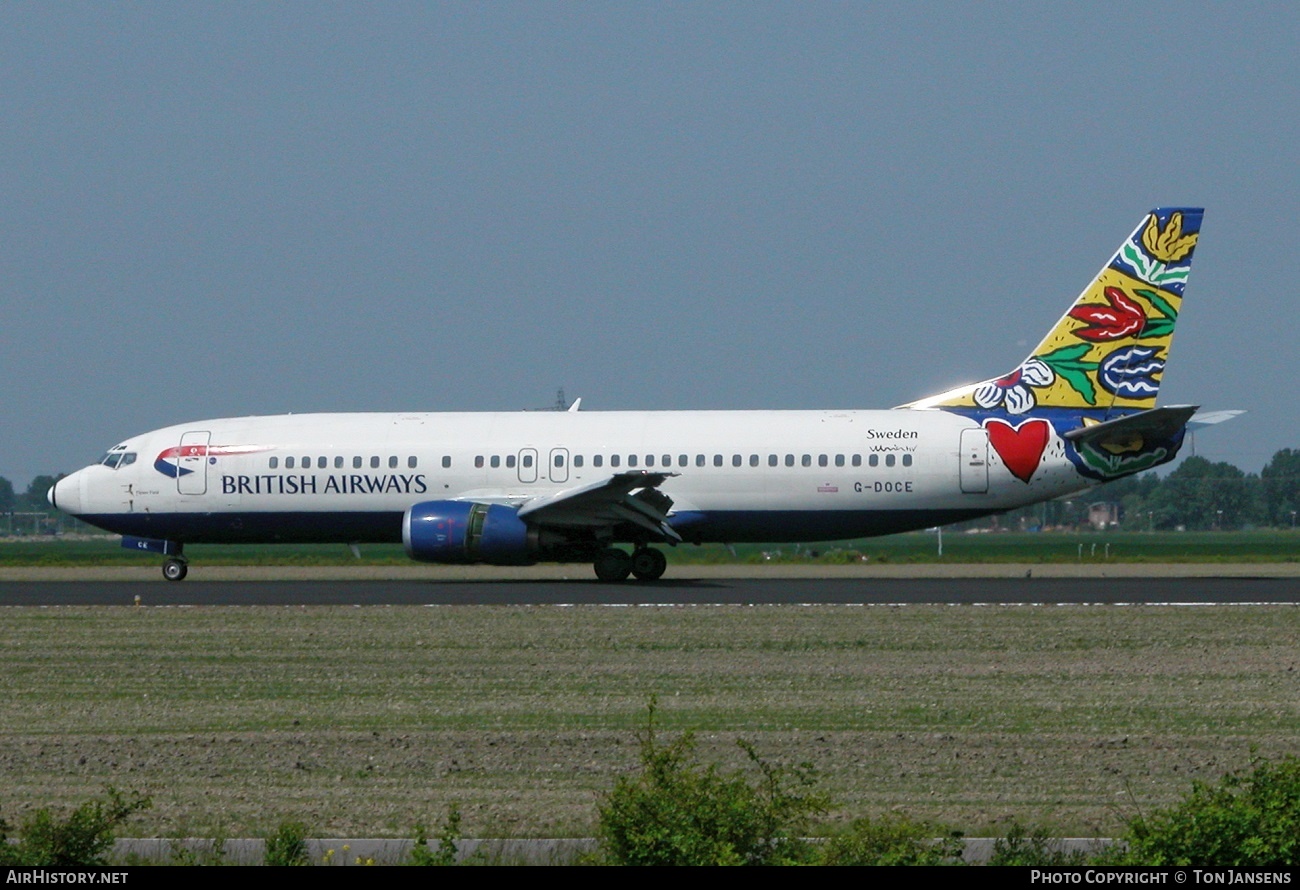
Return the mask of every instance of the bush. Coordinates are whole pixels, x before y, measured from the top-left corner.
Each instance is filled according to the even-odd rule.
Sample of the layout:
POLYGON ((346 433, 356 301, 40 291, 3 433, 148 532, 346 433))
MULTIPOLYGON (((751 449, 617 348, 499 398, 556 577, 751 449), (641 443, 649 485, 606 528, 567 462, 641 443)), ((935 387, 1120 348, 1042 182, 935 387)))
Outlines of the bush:
POLYGON ((457 844, 461 839, 461 816, 458 806, 453 803, 450 808, 448 817, 438 834, 438 843, 436 848, 430 848, 426 828, 421 824, 416 826, 416 835, 410 855, 409 864, 417 866, 449 866, 457 864, 457 844))
POLYGON ((1300 865, 1300 760, 1289 756, 1277 764, 1256 760, 1251 771, 1229 773, 1215 785, 1195 781, 1190 793, 1175 807, 1131 820, 1124 839, 1128 847, 1126 858, 1135 864, 1158 866, 1171 865, 1289 867, 1300 865))
POLYGON ((287 821, 281 823, 273 833, 266 838, 264 860, 266 866, 304 866, 308 864, 308 857, 306 844, 307 828, 302 822, 287 821))
POLYGON ((810 767, 790 770, 764 762, 747 743, 740 743, 758 774, 753 784, 747 771, 723 772, 714 765, 704 767, 696 762, 694 735, 688 732, 666 746, 658 742, 655 729, 656 701, 649 703, 646 727, 636 735, 640 746, 641 774, 619 780, 600 805, 598 833, 602 849, 612 863, 628 865, 774 865, 808 861, 811 852, 809 844, 800 838, 812 816, 825 810, 825 798, 811 792, 810 767))
POLYGON ((89 801, 79 806, 64 820, 58 820, 47 807, 40 809, 24 821, 20 830, 21 840, 18 844, 9 844, 6 836, 8 826, 0 821, 0 864, 9 865, 66 867, 77 866, 103 866, 107 864, 106 855, 113 846, 116 829, 133 814, 150 806, 151 800, 146 796, 135 794, 126 795, 109 786, 104 798, 89 801))
POLYGON ((943 865, 960 864, 964 845, 959 832, 944 829, 899 815, 892 815, 875 819, 865 818, 854 821, 848 831, 829 838, 817 851, 816 864, 840 866, 871 865, 943 865))
POLYGON ((995 840, 993 854, 985 865, 998 866, 1023 866, 1046 867, 1079 866, 1088 863, 1088 854, 1082 850, 1063 850, 1058 842, 1042 827, 1029 832, 1019 822, 1014 822, 1006 832, 1005 836, 995 840))

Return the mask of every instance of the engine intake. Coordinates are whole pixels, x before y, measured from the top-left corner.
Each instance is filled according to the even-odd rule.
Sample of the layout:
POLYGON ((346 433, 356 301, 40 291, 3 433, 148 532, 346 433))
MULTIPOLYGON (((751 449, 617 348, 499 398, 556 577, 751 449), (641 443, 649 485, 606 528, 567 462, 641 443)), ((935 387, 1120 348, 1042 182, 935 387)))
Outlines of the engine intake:
POLYGON ((431 501, 416 504, 407 509, 403 519, 403 542, 407 555, 414 560, 437 563, 468 563, 483 562, 496 565, 526 565, 534 563, 537 550, 535 537, 514 509, 506 506, 456 501, 431 501))

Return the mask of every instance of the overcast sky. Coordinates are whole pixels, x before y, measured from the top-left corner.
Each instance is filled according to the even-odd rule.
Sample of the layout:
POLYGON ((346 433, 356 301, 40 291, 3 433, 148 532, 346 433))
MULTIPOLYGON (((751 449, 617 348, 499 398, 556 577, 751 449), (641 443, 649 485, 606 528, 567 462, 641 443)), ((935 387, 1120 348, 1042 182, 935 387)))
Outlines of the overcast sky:
POLYGON ((1300 99, 1300 4, 767 3, 686 4, 134 4, 6 3, 0 9, 0 312, 5 334, 0 472, 22 489, 35 473, 71 472, 126 436, 182 421, 229 415, 312 411, 525 409, 550 405, 559 386, 589 409, 887 407, 1013 368, 1150 208, 1165 203, 1208 208, 1160 401, 1249 410, 1248 416, 1196 437, 1197 453, 1256 472, 1279 447, 1300 447, 1296 389, 1300 99))

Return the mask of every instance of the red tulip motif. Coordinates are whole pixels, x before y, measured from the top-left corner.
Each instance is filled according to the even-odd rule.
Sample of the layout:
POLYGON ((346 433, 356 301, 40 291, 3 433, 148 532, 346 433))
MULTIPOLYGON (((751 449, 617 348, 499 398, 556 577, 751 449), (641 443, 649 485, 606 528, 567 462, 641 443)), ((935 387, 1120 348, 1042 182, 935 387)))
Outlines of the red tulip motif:
POLYGON ((1119 288, 1108 287, 1103 290, 1110 307, 1095 305, 1079 305, 1070 310, 1069 316, 1086 323, 1086 327, 1076 329, 1073 333, 1080 338, 1094 342, 1107 342, 1124 339, 1138 335, 1146 325, 1146 317, 1142 307, 1119 288))

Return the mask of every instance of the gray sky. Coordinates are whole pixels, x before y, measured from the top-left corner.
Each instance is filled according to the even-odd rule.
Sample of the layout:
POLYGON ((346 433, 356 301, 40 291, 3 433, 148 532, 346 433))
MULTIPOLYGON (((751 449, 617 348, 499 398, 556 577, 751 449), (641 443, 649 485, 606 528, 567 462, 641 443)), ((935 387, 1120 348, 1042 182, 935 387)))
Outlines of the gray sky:
POLYGON ((7 336, 0 364, 6 397, 0 471, 22 489, 35 473, 71 472, 126 436, 181 421, 240 414, 349 410, 453 410, 542 408, 561 386, 588 409, 887 407, 1013 368, 1152 205, 1196 204, 1208 209, 1160 401, 1252 412, 1196 439, 1197 453, 1256 471, 1281 447, 1300 447, 1296 381, 1297 184, 1300 179, 1300 5, 1032 4, 17 4, 0 4, 0 316, 7 336))

